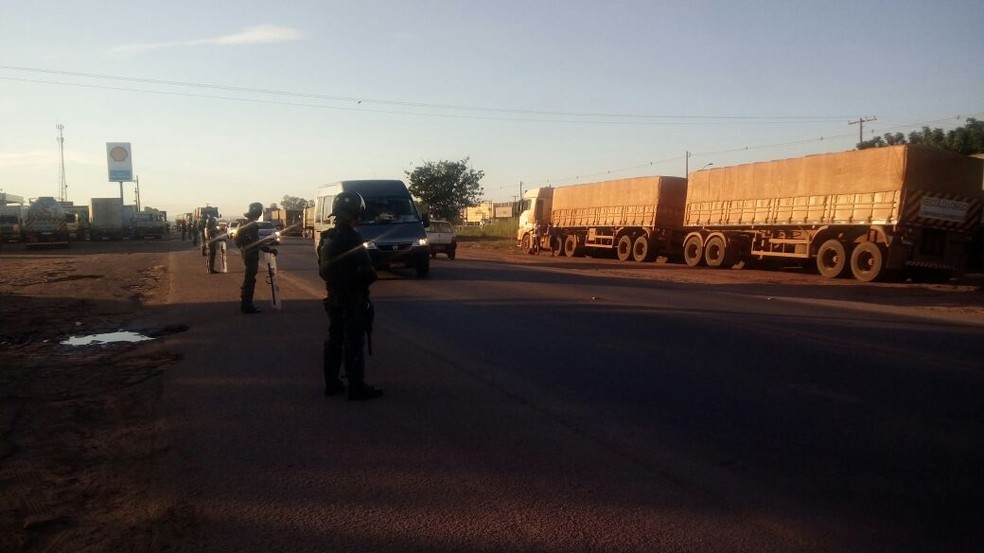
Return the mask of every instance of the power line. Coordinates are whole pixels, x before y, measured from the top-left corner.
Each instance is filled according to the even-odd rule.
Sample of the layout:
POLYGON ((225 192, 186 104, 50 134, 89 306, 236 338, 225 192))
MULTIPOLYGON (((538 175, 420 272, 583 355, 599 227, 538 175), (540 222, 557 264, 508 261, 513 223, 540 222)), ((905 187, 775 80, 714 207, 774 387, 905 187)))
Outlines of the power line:
MULTIPOLYGON (((799 145, 828 140, 850 137, 853 133, 846 133, 830 136, 823 136, 761 145, 740 147, 704 152, 689 152, 685 154, 637 165, 584 175, 571 176, 562 178, 548 178, 536 180, 523 180, 528 184, 548 184, 552 182, 578 181, 583 178, 595 178, 656 165, 671 162, 678 162, 684 159, 686 155, 692 156, 710 156, 781 147, 799 145)), ((914 123, 882 129, 888 131, 914 127, 921 127, 965 118, 958 115, 919 123, 914 123)), ((984 116, 984 112, 976 112, 965 117, 968 118, 975 118, 984 116)), ((502 190, 511 186, 503 186, 494 190, 502 190)))
MULTIPOLYGON (((405 101, 287 91, 261 88, 235 86, 162 79, 140 78, 4 65, 0 65, 0 69, 15 71, 107 80, 111 80, 168 86, 197 88, 332 101, 358 105, 371 103, 385 105, 431 109, 561 117, 658 120, 673 121, 718 121, 792 123, 825 122, 844 118, 838 115, 739 116, 733 115, 680 115, 533 110, 513 108, 485 107, 405 101)), ((83 86, 78 83, 68 83, 53 81, 37 81, 26 79, 4 78, 10 80, 41 83, 83 86)), ((125 90, 137 92, 160 92, 118 87, 105 87, 112 90, 125 90)), ((238 99, 224 97, 189 95, 195 97, 226 99, 238 99)), ((92 88, 102 88, 95 85, 87 85, 92 88)))

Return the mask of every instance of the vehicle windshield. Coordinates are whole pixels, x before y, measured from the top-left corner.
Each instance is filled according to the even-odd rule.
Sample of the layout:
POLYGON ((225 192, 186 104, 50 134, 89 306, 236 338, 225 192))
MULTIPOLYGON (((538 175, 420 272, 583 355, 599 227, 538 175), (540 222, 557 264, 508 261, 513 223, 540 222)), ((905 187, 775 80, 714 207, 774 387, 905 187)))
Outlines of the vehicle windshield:
POLYGON ((400 222, 419 222, 420 220, 411 200, 407 197, 389 196, 365 198, 366 209, 359 221, 360 224, 370 224, 400 222))
POLYGON ((440 233, 451 233, 452 230, 449 223, 444 223, 432 222, 431 226, 428 230, 431 232, 440 233))

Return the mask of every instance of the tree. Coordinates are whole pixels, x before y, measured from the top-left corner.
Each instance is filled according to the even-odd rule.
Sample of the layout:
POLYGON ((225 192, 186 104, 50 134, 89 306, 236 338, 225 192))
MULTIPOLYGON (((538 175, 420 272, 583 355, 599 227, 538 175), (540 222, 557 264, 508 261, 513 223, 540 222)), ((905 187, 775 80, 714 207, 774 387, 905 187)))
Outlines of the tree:
POLYGON ((289 196, 291 195, 285 195, 282 200, 281 203, 282 208, 286 210, 302 210, 309 205, 309 201, 299 197, 289 196))
POLYGON ((903 144, 913 144, 929 146, 967 155, 984 153, 984 122, 969 117, 964 126, 945 132, 941 128, 931 129, 925 126, 919 131, 912 131, 907 137, 901 133, 889 134, 858 143, 857 148, 862 149, 903 144))
POLYGON ((480 181, 484 176, 484 171, 468 168, 469 157, 459 161, 451 161, 429 162, 417 167, 411 172, 406 172, 410 184, 408 189, 423 205, 428 212, 435 217, 457 221, 460 213, 464 208, 478 204, 484 192, 480 185, 480 181))

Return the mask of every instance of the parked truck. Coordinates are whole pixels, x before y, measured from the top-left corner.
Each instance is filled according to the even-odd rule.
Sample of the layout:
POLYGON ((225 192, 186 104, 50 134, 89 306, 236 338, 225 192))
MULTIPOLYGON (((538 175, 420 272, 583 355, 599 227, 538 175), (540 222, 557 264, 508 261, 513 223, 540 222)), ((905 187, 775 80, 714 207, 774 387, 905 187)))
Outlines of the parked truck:
POLYGON ((101 240, 105 239, 122 240, 127 233, 127 229, 124 225, 123 202, 118 196, 110 198, 91 198, 90 203, 90 225, 89 232, 91 240, 101 240))
POLYGON ((6 243, 15 242, 21 242, 22 236, 23 214, 26 208, 19 206, 0 206, 0 242, 6 243))
POLYGON ((683 257, 690 266, 729 267, 740 259, 797 259, 814 263, 822 276, 832 278, 849 273, 862 282, 906 274, 918 280, 939 281, 964 270, 968 245, 981 220, 982 200, 980 192, 984 163, 974 158, 924 146, 902 145, 696 171, 690 175, 684 224, 683 257))
POLYGON ((75 241, 87 239, 89 230, 89 206, 85 205, 76 205, 69 201, 60 203, 66 212, 68 228, 71 240, 75 241))
POLYGON ((22 236, 27 248, 43 245, 69 247, 69 236, 68 223, 65 210, 54 197, 40 197, 30 203, 23 223, 22 236))
POLYGON ((316 209, 316 205, 309 205, 304 208, 302 212, 302 235, 306 238, 312 238, 314 235, 314 222, 316 209))
POLYGON ((271 208, 264 211, 263 220, 269 221, 273 223, 281 235, 299 236, 303 233, 301 228, 302 224, 303 210, 279 208, 271 208))
POLYGON ((138 212, 133 215, 131 233, 134 239, 144 239, 151 238, 160 240, 164 236, 166 229, 166 215, 159 211, 145 209, 144 211, 138 212))
POLYGON ((587 251, 600 252, 613 252, 622 260, 650 261, 660 252, 668 251, 671 247, 671 241, 682 225, 684 204, 687 191, 687 180, 681 177, 650 176, 562 187, 531 189, 524 194, 524 211, 520 214, 517 242, 525 251, 533 251, 535 242, 539 239, 538 248, 548 248, 568 256, 581 256, 587 251))
POLYGON ((665 214, 682 213, 679 226, 674 229, 675 216, 656 217, 653 227, 626 224, 623 214, 638 209, 638 178, 553 189, 533 189, 525 195, 531 207, 520 216, 520 239, 538 224, 550 224, 547 240, 563 240, 562 254, 582 254, 581 234, 599 247, 614 247, 620 259, 648 260, 656 253, 682 259, 690 266, 730 267, 740 261, 782 259, 813 263, 822 276, 832 278, 849 274, 864 282, 905 275, 921 280, 942 280, 964 269, 968 243, 980 224, 982 209, 981 185, 984 165, 979 159, 921 146, 903 145, 700 170, 689 175, 682 202, 679 195, 664 195, 659 199, 665 214), (604 200, 603 195, 579 197, 563 190, 590 186, 611 191, 604 200), (558 197, 575 202, 566 212, 558 211, 558 197), (601 227, 602 215, 613 224, 601 227))

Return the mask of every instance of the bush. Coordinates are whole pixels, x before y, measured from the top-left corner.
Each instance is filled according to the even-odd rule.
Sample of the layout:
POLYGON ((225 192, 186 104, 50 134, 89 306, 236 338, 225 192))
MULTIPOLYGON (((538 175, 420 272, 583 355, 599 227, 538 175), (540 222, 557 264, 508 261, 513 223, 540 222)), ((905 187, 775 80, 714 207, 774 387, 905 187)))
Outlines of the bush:
POLYGON ((515 239, 518 223, 517 219, 497 219, 491 223, 483 226, 471 225, 461 225, 456 228, 456 232, 458 236, 477 238, 515 239))

